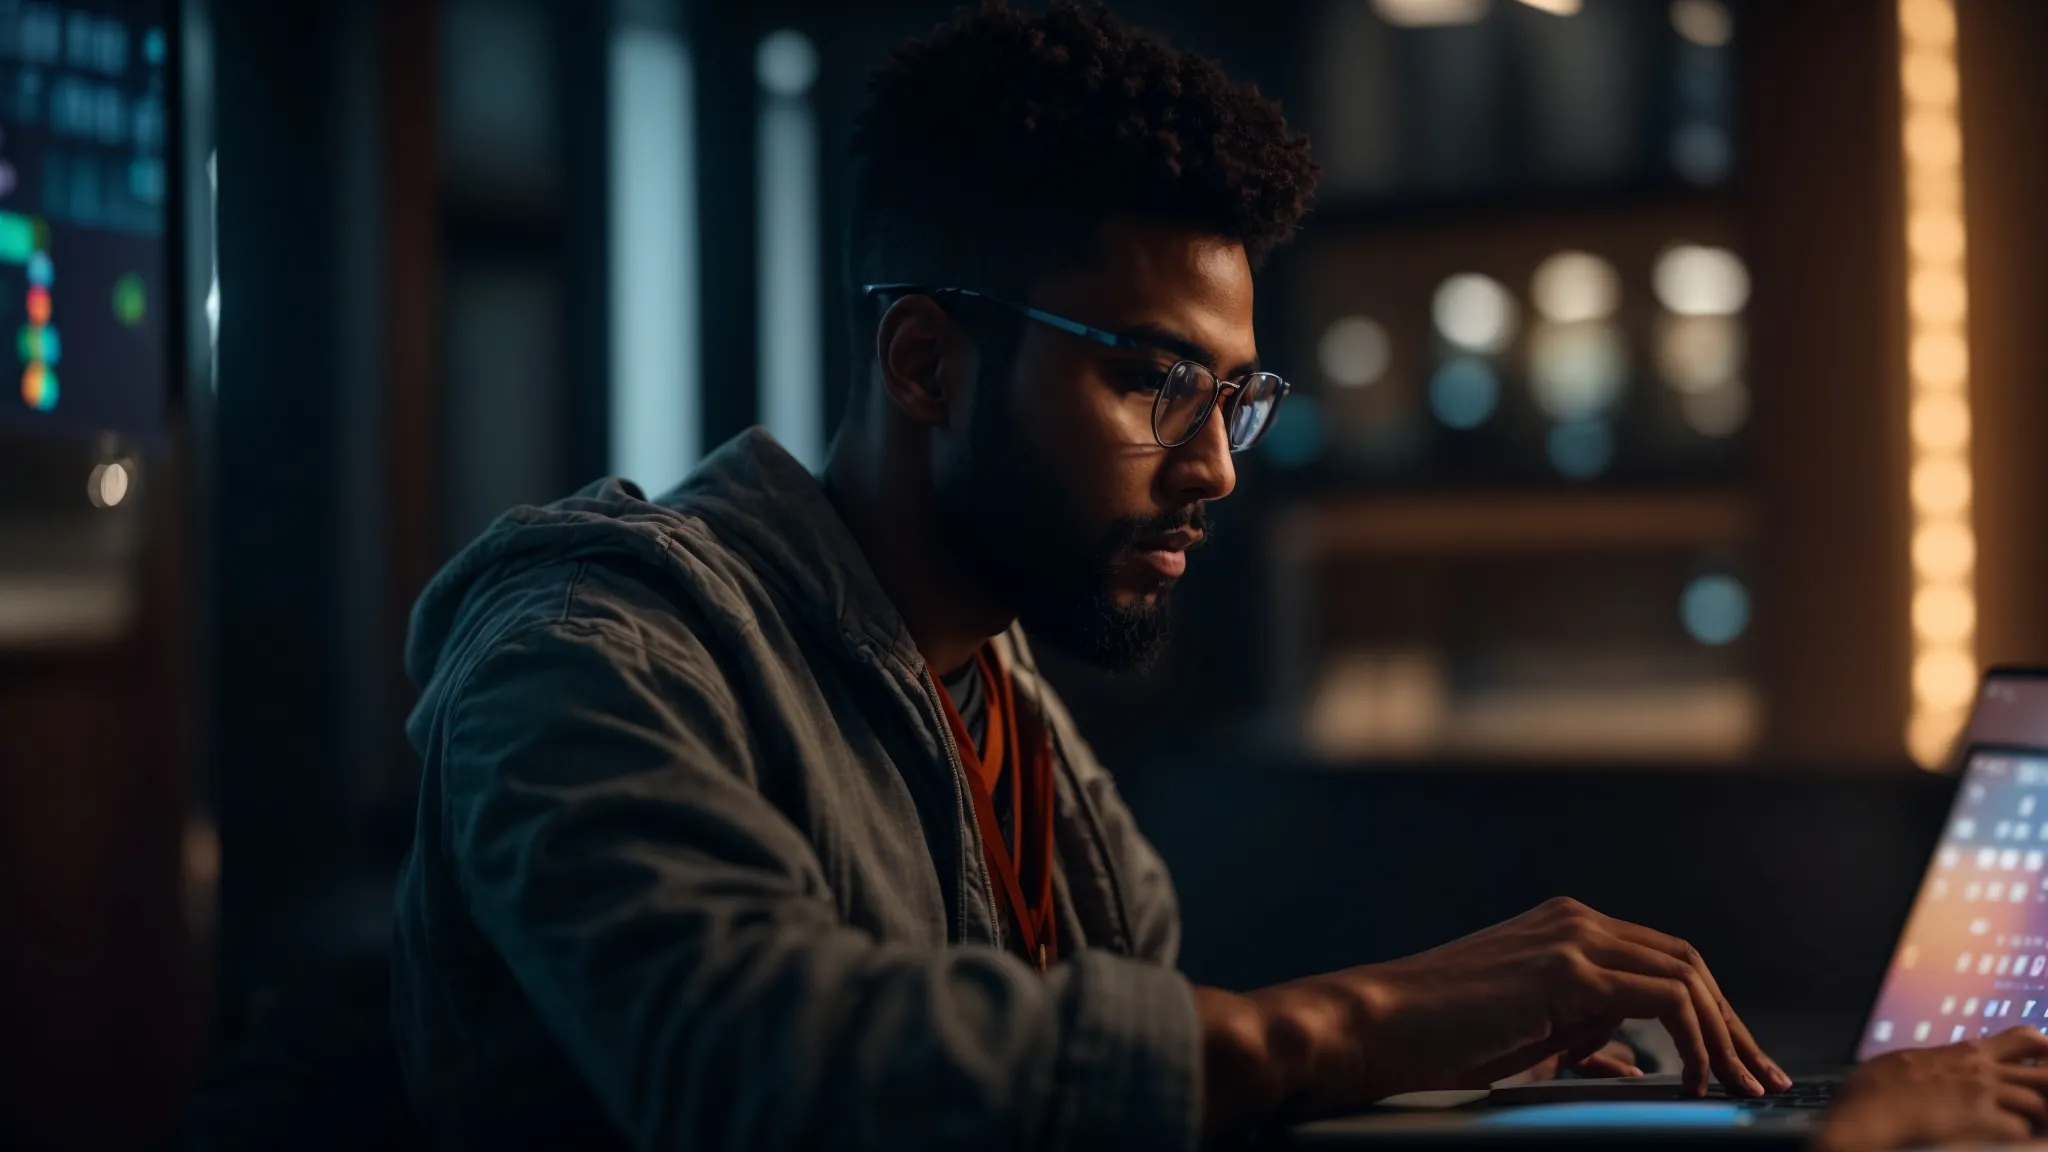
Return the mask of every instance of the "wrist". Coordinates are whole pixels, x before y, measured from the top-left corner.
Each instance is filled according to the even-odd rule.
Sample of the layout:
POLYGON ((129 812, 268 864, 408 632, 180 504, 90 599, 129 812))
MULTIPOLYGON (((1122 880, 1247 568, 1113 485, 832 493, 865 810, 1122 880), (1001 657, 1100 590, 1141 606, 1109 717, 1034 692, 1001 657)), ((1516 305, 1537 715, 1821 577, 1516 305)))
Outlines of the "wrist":
POLYGON ((1197 1005, 1203 1020, 1206 1101, 1205 1128, 1226 1129, 1255 1118, 1277 1115, 1302 1118, 1359 1106, 1403 1090, 1393 1069, 1374 1057, 1372 1041, 1389 1012, 1388 991, 1364 968, 1241 994, 1196 988, 1197 1005))
POLYGON ((1198 986, 1193 992, 1201 1024, 1204 1112, 1201 1126, 1208 1132, 1228 1131, 1276 1111, 1290 1093, 1290 1075, 1276 1055, 1275 1032, 1276 1020, 1257 994, 1247 995, 1198 986))

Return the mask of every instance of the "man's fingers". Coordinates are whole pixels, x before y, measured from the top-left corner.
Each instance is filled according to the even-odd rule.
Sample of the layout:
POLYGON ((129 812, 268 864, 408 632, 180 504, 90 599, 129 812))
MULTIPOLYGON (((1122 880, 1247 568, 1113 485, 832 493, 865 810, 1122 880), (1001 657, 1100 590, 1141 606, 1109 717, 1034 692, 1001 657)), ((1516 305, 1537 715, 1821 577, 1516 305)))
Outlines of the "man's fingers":
POLYGON ((1752 1072, 1728 1028, 1719 1002, 1692 965, 1661 950, 1617 936, 1590 944, 1585 949, 1588 959, 1604 967, 1654 976, 1680 983, 1691 1000, 1710 1056, 1713 1071, 1728 1092, 1761 1095, 1767 1090, 1752 1072))
POLYGON ((1713 1061, 1689 987, 1681 980, 1610 968, 1603 973, 1612 1010, 1631 1018, 1655 1018, 1662 1022, 1671 1036, 1683 1064, 1683 1084, 1694 1095, 1705 1095, 1713 1061))
POLYGON ((2009 1063, 2025 1059, 2048 1059, 2048 1037, 2027 1026, 2018 1026, 1997 1034, 1981 1042, 1981 1049, 2000 1063, 2009 1063))
POLYGON ((2023 1086, 2035 1091, 2048 1094, 2048 1067, 2019 1064, 2001 1064, 1996 1066, 1996 1071, 2000 1079, 2006 1082, 2023 1086))
POLYGON ((2048 1127, 2048 1100, 2044 1100, 2039 1090, 2008 1082, 2001 1082, 1995 1090, 1995 1098, 2003 1109, 2024 1117, 2036 1128, 2048 1127))
POLYGON ((1652 948, 1685 964, 1695 971, 1707 990, 1714 1008, 1747 1070, 1767 1083, 1772 1090, 1783 1091, 1791 1086, 1791 1079, 1778 1064, 1766 1055, 1721 991, 1703 957, 1682 940, 1643 926, 1603 916, 1602 920, 1610 932, 1623 939, 1652 948))
POLYGON ((1630 1060, 1615 1057, 1600 1051, 1572 1065, 1573 1070, 1583 1076, 1599 1078, 1608 1077, 1639 1077, 1645 1074, 1630 1060))

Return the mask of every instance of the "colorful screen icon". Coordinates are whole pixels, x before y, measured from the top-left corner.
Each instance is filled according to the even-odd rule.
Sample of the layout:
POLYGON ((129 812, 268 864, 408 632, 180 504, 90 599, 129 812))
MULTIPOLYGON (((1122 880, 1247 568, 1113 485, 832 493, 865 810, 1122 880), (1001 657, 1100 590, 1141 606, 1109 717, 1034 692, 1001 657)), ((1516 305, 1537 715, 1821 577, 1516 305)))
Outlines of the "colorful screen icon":
POLYGON ((22 379, 22 395, 25 403, 33 410, 45 412, 53 410, 57 405, 59 394, 58 383, 55 373, 40 362, 32 362, 25 368, 22 379))
POLYGON ((141 275, 131 272, 118 277, 113 289, 112 306, 115 317, 124 325, 133 327, 142 323, 146 315, 147 296, 144 282, 141 275))

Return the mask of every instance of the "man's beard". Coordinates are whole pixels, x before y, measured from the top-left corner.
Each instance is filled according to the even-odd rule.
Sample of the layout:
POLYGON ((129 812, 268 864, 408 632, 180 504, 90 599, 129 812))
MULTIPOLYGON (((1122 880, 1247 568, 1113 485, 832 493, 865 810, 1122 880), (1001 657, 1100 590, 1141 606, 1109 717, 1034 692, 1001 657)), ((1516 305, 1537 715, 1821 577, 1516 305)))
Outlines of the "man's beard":
MULTIPOLYGON (((1175 580, 1162 580, 1152 601, 1118 604, 1112 586, 1121 564, 1130 562, 1134 544, 1181 530, 1205 531, 1203 506, 1196 502, 1157 517, 1123 517, 1098 539, 1089 541, 1072 495, 1019 434, 996 394, 976 404, 965 464, 939 484, 936 501, 947 541, 1033 636, 1099 667, 1116 671, 1149 669, 1164 649, 1169 635, 1168 595, 1175 580)), ((984 387, 1001 388, 1002 380, 989 379, 984 387)))

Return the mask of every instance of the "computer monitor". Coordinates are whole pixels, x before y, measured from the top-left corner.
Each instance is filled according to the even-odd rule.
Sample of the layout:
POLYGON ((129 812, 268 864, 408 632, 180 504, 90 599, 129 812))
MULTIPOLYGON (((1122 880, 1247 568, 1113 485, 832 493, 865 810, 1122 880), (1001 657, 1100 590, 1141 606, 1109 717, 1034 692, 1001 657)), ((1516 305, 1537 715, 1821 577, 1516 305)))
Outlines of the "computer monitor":
POLYGON ((179 331, 168 314, 172 296, 165 245, 173 168, 171 154, 173 4, 168 0, 103 0, 96 2, 0 0, 0 439, 42 433, 65 436, 111 433, 151 440, 160 429, 172 385, 166 333, 179 331))

